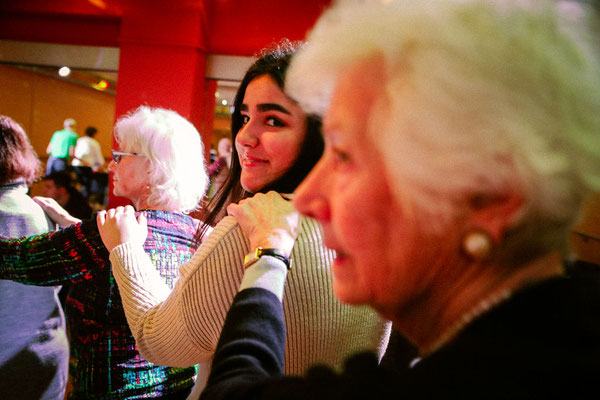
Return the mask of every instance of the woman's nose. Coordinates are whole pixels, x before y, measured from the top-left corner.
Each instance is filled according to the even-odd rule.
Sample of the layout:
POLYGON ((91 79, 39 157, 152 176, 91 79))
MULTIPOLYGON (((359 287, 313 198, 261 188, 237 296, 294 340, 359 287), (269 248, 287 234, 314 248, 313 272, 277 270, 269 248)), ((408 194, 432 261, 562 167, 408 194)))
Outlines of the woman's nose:
POLYGON ((254 147, 259 143, 259 137, 260 133, 255 125, 250 121, 241 128, 236 137, 236 142, 243 146, 254 147))

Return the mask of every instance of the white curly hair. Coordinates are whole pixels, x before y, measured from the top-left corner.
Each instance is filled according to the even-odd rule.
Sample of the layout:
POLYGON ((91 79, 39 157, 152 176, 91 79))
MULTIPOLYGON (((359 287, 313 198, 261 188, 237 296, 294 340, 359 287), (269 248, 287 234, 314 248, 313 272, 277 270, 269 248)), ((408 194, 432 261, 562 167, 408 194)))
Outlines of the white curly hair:
POLYGON ((307 38, 308 43, 294 58, 287 74, 286 91, 308 111, 324 115, 339 75, 351 65, 377 57, 383 59, 384 67, 382 102, 385 106, 384 121, 377 121, 378 130, 369 129, 365 138, 381 153, 388 177, 398 199, 406 198, 407 193, 433 229, 439 228, 466 205, 465 199, 480 196, 499 196, 516 187, 524 202, 503 244, 507 253, 537 253, 565 245, 566 232, 576 217, 583 198, 591 191, 600 191, 600 70, 598 13, 583 2, 527 0, 389 0, 385 1, 341 1, 323 14, 307 38))
POLYGON ((140 106, 134 111, 119 119, 114 128, 114 137, 124 151, 131 152, 144 156, 149 160, 150 170, 150 187, 151 193, 147 201, 149 205, 163 209, 184 212, 189 212, 197 208, 205 193, 208 183, 203 147, 200 134, 191 123, 174 111, 161 108, 153 108, 146 106, 140 106))

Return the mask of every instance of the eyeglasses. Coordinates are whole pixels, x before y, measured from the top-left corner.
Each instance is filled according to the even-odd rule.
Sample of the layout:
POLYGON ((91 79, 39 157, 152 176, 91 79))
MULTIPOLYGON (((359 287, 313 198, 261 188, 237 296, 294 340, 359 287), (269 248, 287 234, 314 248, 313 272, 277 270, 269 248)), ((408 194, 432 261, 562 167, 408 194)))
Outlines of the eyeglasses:
POLYGON ((112 150, 112 159, 115 164, 118 164, 123 156, 131 155, 136 156, 139 154, 126 152, 120 151, 112 150))

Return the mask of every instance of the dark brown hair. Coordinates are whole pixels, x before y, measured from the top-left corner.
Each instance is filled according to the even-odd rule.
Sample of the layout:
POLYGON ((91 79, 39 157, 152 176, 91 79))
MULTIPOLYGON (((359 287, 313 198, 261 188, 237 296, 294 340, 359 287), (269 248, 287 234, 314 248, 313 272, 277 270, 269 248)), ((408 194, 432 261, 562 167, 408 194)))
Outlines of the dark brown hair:
POLYGON ((4 184, 21 179, 23 179, 30 186, 41 174, 41 163, 30 142, 25 132, 21 126, 9 117, 0 115, 0 184, 4 184))

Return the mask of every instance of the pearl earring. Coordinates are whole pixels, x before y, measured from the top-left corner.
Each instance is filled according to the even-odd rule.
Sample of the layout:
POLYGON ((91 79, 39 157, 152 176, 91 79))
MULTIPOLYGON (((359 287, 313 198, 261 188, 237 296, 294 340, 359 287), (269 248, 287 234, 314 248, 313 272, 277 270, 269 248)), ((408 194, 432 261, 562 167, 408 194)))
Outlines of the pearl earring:
POLYGON ((492 248, 492 241, 490 235, 483 231, 475 230, 465 234, 462 239, 461 246, 463 253, 473 261, 484 261, 489 255, 492 248))

